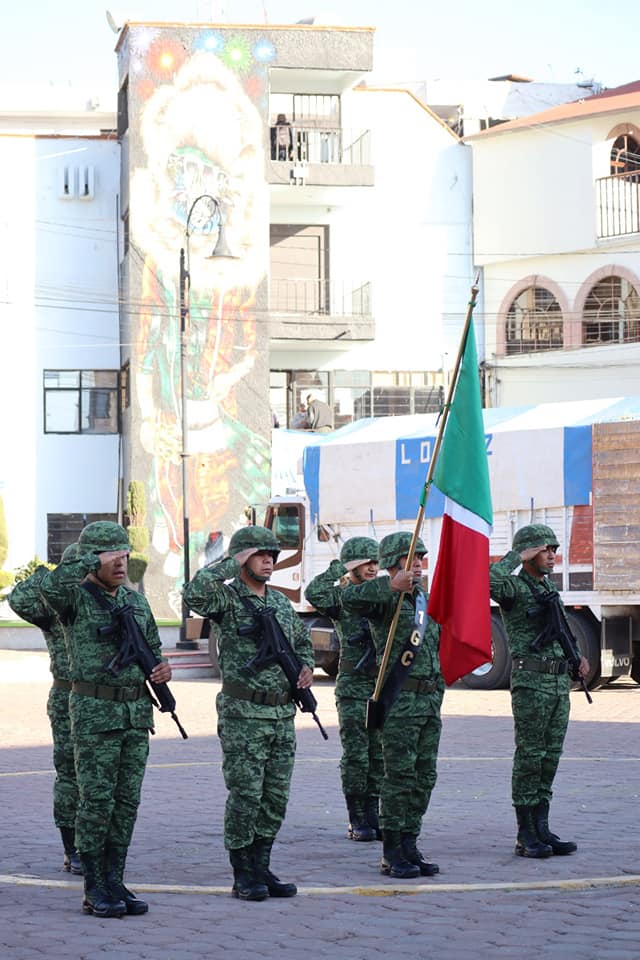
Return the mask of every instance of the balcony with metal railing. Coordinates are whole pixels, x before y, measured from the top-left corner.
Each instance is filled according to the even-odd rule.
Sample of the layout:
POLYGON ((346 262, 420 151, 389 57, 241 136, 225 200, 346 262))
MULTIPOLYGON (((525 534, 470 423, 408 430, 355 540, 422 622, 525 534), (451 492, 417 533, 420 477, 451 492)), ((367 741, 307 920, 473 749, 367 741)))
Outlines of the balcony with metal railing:
POLYGON ((371 131, 360 129, 352 130, 344 127, 297 124, 288 125, 286 140, 278 135, 278 127, 271 127, 271 158, 268 164, 267 181, 272 184, 280 184, 286 181, 304 179, 306 184, 324 186, 340 185, 373 186, 373 169, 371 155, 371 131))
POLYGON ((271 279, 269 287, 269 331, 271 339, 322 340, 372 340, 375 335, 375 323, 372 315, 370 282, 355 284, 342 280, 312 279, 301 278, 297 279, 271 279))
POLYGON ((640 233, 640 171, 619 174, 602 178, 596 179, 596 199, 598 219, 597 237, 602 239, 640 233))

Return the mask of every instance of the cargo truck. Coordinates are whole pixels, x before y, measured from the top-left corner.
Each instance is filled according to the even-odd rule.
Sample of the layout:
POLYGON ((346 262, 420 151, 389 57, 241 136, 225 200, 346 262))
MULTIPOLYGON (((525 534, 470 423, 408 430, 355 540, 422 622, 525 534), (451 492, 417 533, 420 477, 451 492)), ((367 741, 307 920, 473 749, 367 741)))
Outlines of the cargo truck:
MULTIPOLYGON (((515 530, 530 522, 546 523, 556 531, 560 544, 553 578, 561 591, 571 627, 591 665, 590 686, 628 676, 640 682, 640 397, 485 410, 483 415, 494 515, 490 552, 493 560, 507 553, 515 530)), ((379 539, 397 529, 413 530, 419 497, 433 451, 437 429, 435 416, 423 415, 362 420, 330 434, 310 436, 300 456, 301 437, 294 438, 296 463, 274 465, 280 477, 298 476, 298 482, 271 498, 263 520, 283 546, 271 583, 288 596, 311 630, 317 665, 333 676, 338 668, 338 642, 331 625, 304 598, 305 586, 339 554, 342 543, 353 535, 367 535, 379 539)), ((469 687, 491 689, 509 685, 510 659, 499 610, 492 608, 492 660, 461 681, 469 687)), ((428 498, 422 537, 429 551, 425 564, 426 589, 436 563, 444 497, 433 487, 428 498)), ((286 437, 279 438, 279 450, 286 448, 286 437)))

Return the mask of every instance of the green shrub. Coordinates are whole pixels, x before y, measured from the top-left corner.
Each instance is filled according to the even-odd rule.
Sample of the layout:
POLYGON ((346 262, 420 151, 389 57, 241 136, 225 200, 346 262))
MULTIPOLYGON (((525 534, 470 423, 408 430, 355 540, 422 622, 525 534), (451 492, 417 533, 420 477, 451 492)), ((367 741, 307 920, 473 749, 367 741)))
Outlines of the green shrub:
POLYGON ((146 499, 144 485, 141 481, 131 481, 128 486, 127 499, 127 510, 128 522, 127 531, 131 550, 128 567, 128 575, 130 582, 137 583, 141 582, 148 565, 148 549, 150 540, 149 531, 145 525, 146 517, 146 499))
POLYGON ((15 575, 13 572, 2 570, 0 570, 0 591, 2 591, 9 587, 13 585, 15 581, 15 575))
POLYGON ((26 564, 16 569, 12 575, 15 579, 15 583, 21 582, 29 578, 36 570, 40 566, 44 566, 51 570, 55 568, 55 564, 47 563, 36 556, 26 564))

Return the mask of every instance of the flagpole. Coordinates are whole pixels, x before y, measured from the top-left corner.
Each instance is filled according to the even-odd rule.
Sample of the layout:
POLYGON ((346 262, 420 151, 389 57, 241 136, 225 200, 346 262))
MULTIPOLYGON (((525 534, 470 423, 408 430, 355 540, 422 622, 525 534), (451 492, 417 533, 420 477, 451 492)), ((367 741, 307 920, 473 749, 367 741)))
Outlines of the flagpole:
MULTIPOLYGON (((440 419, 433 452, 420 498, 419 508, 405 564, 405 570, 410 570, 413 563, 416 545, 424 519, 424 514, 434 472, 457 383, 465 347, 479 288, 479 274, 477 274, 471 287, 471 293, 457 355, 445 403, 440 419)), ((374 692, 368 703, 377 704, 381 691, 406 590, 400 595, 389 630, 376 681, 374 692)))

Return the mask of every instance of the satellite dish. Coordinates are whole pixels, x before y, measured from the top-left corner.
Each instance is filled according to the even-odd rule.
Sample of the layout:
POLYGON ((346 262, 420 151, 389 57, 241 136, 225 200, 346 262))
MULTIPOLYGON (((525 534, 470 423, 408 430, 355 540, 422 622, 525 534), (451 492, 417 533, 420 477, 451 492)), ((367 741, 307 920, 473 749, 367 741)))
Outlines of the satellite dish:
POLYGON ((106 17, 108 25, 115 34, 119 34, 121 28, 117 25, 110 11, 106 9, 106 17))

